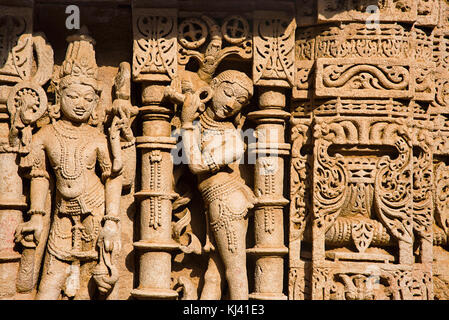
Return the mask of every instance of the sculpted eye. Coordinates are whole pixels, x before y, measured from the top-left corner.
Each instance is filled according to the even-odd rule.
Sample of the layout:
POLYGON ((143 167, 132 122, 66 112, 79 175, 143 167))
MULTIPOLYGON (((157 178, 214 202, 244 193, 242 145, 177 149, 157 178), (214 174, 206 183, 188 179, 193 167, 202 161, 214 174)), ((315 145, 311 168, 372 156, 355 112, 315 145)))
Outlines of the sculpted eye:
POLYGON ((234 93, 232 89, 233 88, 225 87, 223 90, 226 96, 231 97, 235 94, 234 93))
POLYGON ((77 99, 78 97, 78 96, 74 94, 69 93, 65 95, 67 96, 65 97, 68 97, 70 99, 77 99))
POLYGON ((94 101, 94 98, 90 96, 86 97, 85 96, 85 100, 89 102, 90 102, 94 101))

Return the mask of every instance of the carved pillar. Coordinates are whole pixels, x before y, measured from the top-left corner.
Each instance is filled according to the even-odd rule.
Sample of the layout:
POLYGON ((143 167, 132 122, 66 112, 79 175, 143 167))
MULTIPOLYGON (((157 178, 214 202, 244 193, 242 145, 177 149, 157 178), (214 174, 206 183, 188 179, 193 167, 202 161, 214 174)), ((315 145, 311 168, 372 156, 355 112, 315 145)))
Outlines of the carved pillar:
POLYGON ((170 115, 173 111, 162 103, 165 87, 174 76, 177 69, 177 63, 176 59, 177 47, 176 35, 177 31, 177 11, 168 9, 164 10, 133 7, 134 46, 133 67, 133 77, 135 81, 142 82, 142 105, 140 111, 142 122, 142 136, 136 139, 137 147, 141 152, 141 190, 134 195, 140 202, 140 240, 134 244, 135 248, 140 251, 139 287, 130 293, 137 299, 173 299, 178 296, 177 292, 171 289, 171 251, 178 249, 178 244, 172 240, 171 234, 172 208, 172 200, 177 196, 173 191, 173 162, 171 157, 170 150, 175 147, 176 141, 171 135, 170 115))
POLYGON ((14 246, 14 232, 18 224, 22 222, 22 210, 27 207, 23 190, 22 180, 18 173, 18 158, 19 146, 11 147, 8 138, 11 120, 7 104, 9 97, 14 95, 16 91, 14 85, 27 77, 31 73, 32 53, 32 22, 33 8, 8 7, 0 6, 0 36, 4 45, 0 48, 0 279, 0 298, 13 296, 16 292, 16 280, 20 257, 14 246), (25 63, 21 65, 16 64, 19 59, 25 63))
POLYGON ((289 155, 290 144, 285 143, 285 120, 291 115, 283 110, 286 106, 286 92, 294 78, 294 36, 296 25, 292 17, 282 12, 272 12, 256 11, 254 18, 254 53, 253 76, 255 85, 259 85, 259 106, 261 110, 250 113, 249 117, 255 121, 257 125, 255 132, 257 143, 249 147, 257 156, 255 168, 255 176, 254 189, 259 202, 256 204, 254 221, 255 233, 255 246, 247 251, 255 256, 256 263, 255 272, 255 285, 254 292, 250 295, 250 299, 284 299, 288 298, 283 294, 284 260, 283 256, 289 252, 284 243, 284 208, 289 202, 284 196, 284 156, 289 155), (270 50, 260 50, 264 47, 270 50))
POLYGON ((16 292, 16 278, 21 254, 15 250, 14 241, 14 232, 18 224, 22 222, 22 212, 27 206, 23 192, 22 180, 18 173, 18 166, 17 162, 18 154, 12 150, 4 148, 8 143, 8 137, 9 127, 8 129, 9 116, 6 110, 6 102, 0 97, 0 137, 1 141, 0 160, 0 248, 0 272, 2 280, 0 283, 0 298, 14 295, 16 292))

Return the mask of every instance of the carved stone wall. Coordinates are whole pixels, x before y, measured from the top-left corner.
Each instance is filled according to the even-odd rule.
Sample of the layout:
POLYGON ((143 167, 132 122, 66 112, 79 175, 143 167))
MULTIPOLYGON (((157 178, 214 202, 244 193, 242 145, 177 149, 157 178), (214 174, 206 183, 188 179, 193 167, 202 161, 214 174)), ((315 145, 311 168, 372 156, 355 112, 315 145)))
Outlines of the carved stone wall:
POLYGON ((297 0, 270 1, 136 0, 102 1, 0 0, 0 299, 123 299, 384 300, 428 300, 449 298, 449 111, 449 3, 445 0, 297 0), (70 3, 80 7, 81 30, 67 30, 65 9, 70 3))

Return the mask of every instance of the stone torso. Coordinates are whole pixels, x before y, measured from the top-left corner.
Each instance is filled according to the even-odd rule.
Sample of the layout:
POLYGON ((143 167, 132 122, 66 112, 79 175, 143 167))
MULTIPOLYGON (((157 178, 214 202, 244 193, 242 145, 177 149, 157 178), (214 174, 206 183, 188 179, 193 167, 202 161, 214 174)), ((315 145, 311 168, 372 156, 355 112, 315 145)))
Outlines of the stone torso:
POLYGON ((49 160, 56 176, 57 189, 64 198, 74 198, 80 195, 85 189, 99 180, 98 176, 95 173, 95 167, 98 150, 100 142, 99 136, 99 132, 87 125, 79 128, 75 127, 70 127, 60 121, 51 126, 52 135, 49 135, 46 147, 49 160))

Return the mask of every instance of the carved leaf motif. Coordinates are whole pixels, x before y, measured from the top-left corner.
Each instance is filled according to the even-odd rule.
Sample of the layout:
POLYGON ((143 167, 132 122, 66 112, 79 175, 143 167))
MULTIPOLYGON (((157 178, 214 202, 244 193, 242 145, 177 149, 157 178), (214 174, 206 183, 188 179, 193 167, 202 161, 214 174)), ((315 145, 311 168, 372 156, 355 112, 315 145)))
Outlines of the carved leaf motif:
POLYGON ((276 18, 264 18, 256 19, 254 31, 254 65, 253 72, 254 82, 256 83, 263 79, 283 79, 288 81, 292 85, 294 84, 295 72, 295 68, 294 64, 295 58, 295 43, 294 34, 296 26, 294 19, 276 18))
POLYGON ((373 239, 374 231, 374 227, 371 223, 364 221, 357 221, 352 224, 352 238, 359 252, 365 252, 365 251, 369 246, 373 239))
POLYGON ((373 287, 374 277, 367 277, 366 275, 360 274, 351 275, 345 274, 338 274, 338 277, 342 279, 345 287, 345 296, 346 300, 374 300, 374 294, 373 287))
POLYGON ((26 33, 27 25, 26 21, 24 17, 8 15, 0 16, 0 69, 4 69, 3 72, 10 74, 18 75, 22 79, 29 79, 31 69, 32 49, 31 35, 26 33))
POLYGON ((51 78, 53 71, 54 63, 53 50, 49 43, 46 40, 45 36, 41 33, 33 34, 33 45, 35 49, 37 57, 38 67, 36 74, 33 75, 32 81, 42 86, 51 78))
POLYGON ((329 300, 330 296, 330 288, 332 284, 331 281, 331 271, 326 268, 313 268, 312 273, 312 300, 329 300))
POLYGON ((347 170, 344 159, 340 154, 333 157, 329 156, 327 150, 331 143, 325 140, 317 140, 315 152, 316 158, 314 162, 314 170, 313 177, 314 181, 313 192, 313 211, 314 217, 324 224, 326 232, 330 228, 341 211, 343 205, 346 198, 347 190, 347 170))
POLYGON ((142 14, 136 18, 134 29, 134 37, 133 76, 138 77, 142 72, 147 73, 167 73, 170 78, 174 79, 177 68, 177 55, 176 22, 176 18, 171 16, 154 16, 142 14))
POLYGON ((377 165, 378 170, 375 180, 375 202, 378 216, 386 227, 396 238, 405 242, 411 244, 413 240, 412 221, 412 197, 411 186, 412 182, 411 161, 411 148, 407 142, 409 138, 401 130, 399 125, 391 124, 386 127, 384 132, 385 138, 389 137, 395 140, 395 145, 399 152, 399 156, 393 161, 387 156, 380 159, 377 165))
POLYGON ((421 152, 419 152, 418 156, 414 156, 413 171, 413 213, 414 229, 420 236, 425 238, 430 242, 432 238, 432 229, 433 219, 432 215, 433 205, 432 192, 433 180, 432 165, 433 167, 432 155, 429 147, 425 144, 421 144, 421 152))
POLYGON ((172 80, 175 77, 177 69, 177 51, 176 47, 177 41, 175 37, 168 37, 168 35, 174 32, 175 28, 175 19, 171 18, 160 18, 158 26, 158 43, 159 53, 162 59, 162 62, 166 71, 172 80))
POLYGON ((306 142, 307 136, 308 126, 304 125, 298 125, 292 129, 292 139, 293 143, 292 148, 291 186, 291 221, 295 226, 294 230, 291 230, 291 241, 301 238, 305 228, 306 212, 306 205, 307 201, 306 196, 306 182, 307 178, 306 174, 307 168, 307 156, 301 154, 301 149, 306 142))
POLYGON ((31 58, 31 38, 28 34, 24 34, 18 39, 17 46, 12 49, 13 57, 13 61, 17 71, 19 75, 22 79, 29 79, 31 75, 29 74, 30 70, 31 58))
POLYGON ((443 81, 439 80, 441 81, 437 81, 436 93, 436 97, 435 102, 439 104, 441 106, 445 106, 449 105, 449 81, 445 80, 443 81))
POLYGON ((389 282, 392 289, 393 295, 393 300, 422 300, 433 299, 432 279, 428 272, 424 272, 416 270, 412 272, 408 270, 398 270, 389 275, 389 282))

